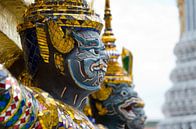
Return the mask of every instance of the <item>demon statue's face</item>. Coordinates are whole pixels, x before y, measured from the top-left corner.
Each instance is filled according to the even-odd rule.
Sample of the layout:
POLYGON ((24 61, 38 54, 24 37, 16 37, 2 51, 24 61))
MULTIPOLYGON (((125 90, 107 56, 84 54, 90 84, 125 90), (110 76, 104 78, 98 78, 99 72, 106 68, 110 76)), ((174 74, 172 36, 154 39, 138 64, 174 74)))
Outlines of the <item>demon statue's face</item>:
POLYGON ((105 54, 104 45, 100 40, 100 37, 98 32, 94 30, 86 29, 64 28, 60 26, 54 21, 49 21, 45 24, 38 25, 35 29, 30 29, 25 31, 21 33, 23 49, 25 53, 25 58, 29 71, 32 76, 38 87, 50 93, 54 98, 63 100, 65 102, 71 105, 79 107, 81 103, 85 100, 85 97, 94 91, 99 89, 104 77, 107 68, 107 64, 108 56, 105 54))
POLYGON ((116 117, 120 117, 121 119, 126 121, 128 120, 132 120, 136 117, 137 117, 138 112, 134 112, 136 111, 133 109, 137 109, 138 103, 141 103, 142 100, 140 98, 139 99, 137 94, 133 89, 133 87, 128 85, 129 84, 121 84, 117 85, 113 84, 108 84, 108 86, 111 86, 116 89, 114 90, 113 91, 111 95, 107 100, 103 102, 103 106, 109 109, 108 115, 116 114, 116 117))
MULTIPOLYGON (((91 103, 91 105, 96 105, 96 110, 92 109, 93 110, 93 114, 97 122, 102 124, 106 126, 110 129, 118 129, 117 126, 120 125, 124 128, 127 123, 127 128, 129 129, 129 127, 133 127, 133 125, 137 125, 139 121, 140 122, 141 129, 142 129, 144 125, 144 122, 146 118, 143 108, 144 105, 142 100, 138 97, 137 93, 134 91, 134 87, 129 85, 129 84, 122 83, 120 84, 107 84, 107 87, 111 87, 112 88, 112 92, 111 93, 107 99, 103 101, 99 101, 95 99, 92 98, 91 103), (110 126, 108 123, 108 120, 111 121, 114 120, 113 122, 118 124, 112 127, 110 122, 110 126), (101 106, 97 106, 97 103, 101 103, 101 106), (102 112, 102 111, 106 113, 104 114, 98 114, 102 112), (97 113, 94 112, 99 112, 97 113)), ((120 126, 119 129, 121 129, 120 126)), ((138 128, 136 129, 140 129, 140 128, 138 128)))
POLYGON ((100 41, 98 33, 93 31, 82 31, 77 33, 75 32, 72 33, 74 38, 78 45, 78 47, 71 52, 67 58, 66 62, 68 63, 68 68, 72 78, 73 78, 75 83, 80 87, 84 89, 93 91, 97 90, 101 87, 99 87, 103 80, 107 67, 107 58, 104 52, 104 46, 102 42, 100 41))

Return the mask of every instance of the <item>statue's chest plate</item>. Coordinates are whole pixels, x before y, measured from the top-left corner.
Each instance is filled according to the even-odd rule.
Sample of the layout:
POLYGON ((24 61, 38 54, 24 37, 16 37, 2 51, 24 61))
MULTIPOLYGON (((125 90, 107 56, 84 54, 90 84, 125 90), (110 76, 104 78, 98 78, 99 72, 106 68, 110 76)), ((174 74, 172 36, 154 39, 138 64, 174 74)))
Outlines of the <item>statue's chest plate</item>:
POLYGON ((64 129, 94 129, 94 127, 93 125, 84 114, 71 106, 53 99, 52 97, 48 95, 48 93, 42 91, 42 90, 35 88, 33 88, 34 95, 35 97, 38 101, 38 105, 39 109, 38 114, 38 118, 37 122, 34 127, 36 129, 59 129, 57 128, 64 129))
POLYGON ((58 111, 58 116, 59 120, 58 127, 62 128, 62 127, 67 129, 71 128, 76 129, 94 129, 94 126, 92 124, 84 114, 70 106, 58 103, 59 106, 58 111))

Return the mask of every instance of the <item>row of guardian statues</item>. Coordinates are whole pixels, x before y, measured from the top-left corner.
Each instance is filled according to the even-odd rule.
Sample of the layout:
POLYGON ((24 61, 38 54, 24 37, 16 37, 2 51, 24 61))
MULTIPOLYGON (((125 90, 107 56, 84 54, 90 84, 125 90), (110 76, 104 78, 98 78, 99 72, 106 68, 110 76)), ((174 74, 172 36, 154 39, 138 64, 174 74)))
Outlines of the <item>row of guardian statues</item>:
POLYGON ((134 88, 132 70, 133 58, 131 52, 123 47, 122 54, 118 53, 117 48, 115 43, 116 39, 113 33, 111 24, 112 18, 109 0, 105 0, 105 13, 104 17, 105 25, 102 24, 100 17, 92 8, 86 0, 35 0, 35 2, 28 7, 24 14, 23 23, 19 24, 17 28, 21 38, 22 49, 18 48, 15 44, 3 44, 5 51, 10 54, 5 57, 0 56, 0 129, 92 129, 143 129, 146 118, 144 111, 144 102, 138 95, 134 88), (103 35, 99 38, 103 27, 105 28, 103 35), (119 56, 123 60, 119 64, 119 56))

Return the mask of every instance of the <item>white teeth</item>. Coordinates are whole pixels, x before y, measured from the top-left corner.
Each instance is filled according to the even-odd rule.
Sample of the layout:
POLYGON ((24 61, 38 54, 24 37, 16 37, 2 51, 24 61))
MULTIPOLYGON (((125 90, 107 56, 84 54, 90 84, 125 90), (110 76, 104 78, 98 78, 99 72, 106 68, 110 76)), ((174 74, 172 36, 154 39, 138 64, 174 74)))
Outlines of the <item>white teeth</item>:
POLYGON ((125 102, 125 103, 120 106, 119 105, 119 109, 123 114, 123 115, 129 119, 132 119, 137 116, 135 114, 132 110, 127 110, 129 111, 125 110, 126 107, 131 106, 131 104, 137 103, 138 101, 138 99, 136 98, 132 98, 126 101, 125 102))
POLYGON ((89 51, 93 53, 95 53, 94 49, 90 49, 89 51))
POLYGON ((128 113, 126 110, 122 109, 120 110, 124 115, 125 116, 129 119, 131 119, 135 117, 136 115, 130 110, 128 113))
POLYGON ((96 64, 92 64, 90 68, 90 69, 93 73, 95 65, 96 64))
MULTIPOLYGON (((91 71, 97 70, 101 70, 101 68, 98 66, 93 66, 95 67, 91 67, 91 71)), ((108 70, 104 67, 102 69, 104 71, 108 70)))
POLYGON ((106 71, 108 69, 104 67, 103 70, 106 71))

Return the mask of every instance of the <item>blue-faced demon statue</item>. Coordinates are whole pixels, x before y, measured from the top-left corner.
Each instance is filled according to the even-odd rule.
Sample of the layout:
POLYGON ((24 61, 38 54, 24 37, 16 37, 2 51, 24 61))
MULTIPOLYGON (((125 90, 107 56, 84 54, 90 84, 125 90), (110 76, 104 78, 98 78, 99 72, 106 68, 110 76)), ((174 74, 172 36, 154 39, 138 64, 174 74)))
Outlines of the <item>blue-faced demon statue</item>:
MULTIPOLYGON (((8 70, 13 74, 11 75, 2 65, 0 69, 0 121, 1 127, 18 129, 19 128, 26 129, 30 128, 41 129, 52 129, 56 128, 75 129, 94 129, 94 127, 85 115, 78 110, 89 94, 100 89, 100 84, 102 83, 107 67, 107 62, 108 58, 104 50, 105 48, 99 37, 101 31, 103 26, 98 15, 90 7, 85 0, 35 0, 35 2, 29 6, 25 13, 23 23, 18 26, 18 30, 21 37, 21 42, 23 51, 17 55, 18 60, 13 57, 15 61, 10 64, 8 70), (35 87, 32 87, 25 84, 31 84, 35 87)), ((9 64, 10 62, 5 60, 5 64, 9 64)), ((8 52, 12 53, 13 49, 8 52)))
POLYGON ((105 45, 106 49, 106 53, 107 53, 109 57, 108 66, 105 78, 100 90, 90 95, 89 100, 90 109, 92 110, 90 114, 93 119, 94 119, 96 124, 100 124, 104 126, 109 129, 143 129, 146 118, 143 107, 144 107, 144 103, 142 99, 138 95, 134 88, 132 78, 132 54, 127 49, 123 49, 122 54, 122 58, 123 68, 118 61, 120 55, 117 50, 115 43, 115 38, 112 31, 111 26, 111 20, 112 18, 110 10, 110 4, 109 0, 106 0, 105 15, 105 31, 102 37, 102 40, 105 45))

